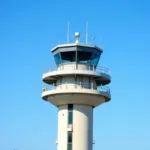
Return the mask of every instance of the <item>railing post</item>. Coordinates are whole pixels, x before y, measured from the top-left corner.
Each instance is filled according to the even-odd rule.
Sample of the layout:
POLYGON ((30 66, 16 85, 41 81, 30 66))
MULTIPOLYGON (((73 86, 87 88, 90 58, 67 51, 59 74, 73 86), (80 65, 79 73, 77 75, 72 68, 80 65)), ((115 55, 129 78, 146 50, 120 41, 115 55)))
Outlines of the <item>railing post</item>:
POLYGON ((62 84, 60 84, 60 89, 62 89, 62 84))
POLYGON ((75 89, 77 88, 77 84, 78 86, 76 79, 75 81, 75 89))
POLYGON ((101 85, 100 92, 102 92, 102 83, 101 85))
POLYGON ((102 69, 103 74, 105 71, 103 66, 102 69))
POLYGON ((74 70, 77 70, 77 67, 75 63, 74 68, 74 70))
POLYGON ((80 82, 80 86, 82 89, 81 80, 80 82))
POLYGON ((91 89, 93 89, 93 82, 91 82, 91 89))
POLYGON ((47 91, 47 89, 48 88, 44 87, 42 89, 43 92, 47 91))

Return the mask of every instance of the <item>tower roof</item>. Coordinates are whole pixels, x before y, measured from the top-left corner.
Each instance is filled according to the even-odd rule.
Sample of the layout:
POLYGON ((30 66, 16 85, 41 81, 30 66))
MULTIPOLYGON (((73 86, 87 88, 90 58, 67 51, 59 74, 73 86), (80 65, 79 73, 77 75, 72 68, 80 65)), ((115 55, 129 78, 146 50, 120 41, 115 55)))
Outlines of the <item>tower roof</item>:
POLYGON ((57 47, 52 48, 51 52, 52 51, 53 52, 57 50, 58 48, 62 48, 75 47, 79 46, 82 47, 92 48, 97 50, 101 52, 102 54, 103 50, 102 49, 94 45, 85 44, 77 43, 73 43, 71 44, 62 44, 55 46, 57 47))

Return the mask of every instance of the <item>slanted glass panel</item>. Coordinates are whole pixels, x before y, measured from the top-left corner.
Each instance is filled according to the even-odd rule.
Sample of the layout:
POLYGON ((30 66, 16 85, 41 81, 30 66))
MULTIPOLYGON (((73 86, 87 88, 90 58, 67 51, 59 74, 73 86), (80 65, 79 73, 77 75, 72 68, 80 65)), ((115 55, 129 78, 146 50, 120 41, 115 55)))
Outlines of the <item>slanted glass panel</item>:
POLYGON ((91 52, 78 51, 78 62, 81 63, 90 63, 90 61, 92 54, 91 52))
POLYGON ((73 122, 73 113, 74 112, 70 111, 68 113, 68 124, 72 124, 73 122))
POLYGON ((61 52, 61 55, 62 63, 73 62, 75 62, 75 58, 76 54, 75 56, 75 51, 70 51, 72 52, 61 52))
POLYGON ((54 58, 57 66, 58 65, 61 63, 60 54, 58 53, 54 55, 54 58))
POLYGON ((96 66, 97 66, 101 53, 101 52, 98 51, 92 48, 79 48, 78 52, 77 53, 77 59, 78 63, 82 63, 89 64, 93 66, 93 65, 96 66))
POLYGON ((101 55, 95 54, 93 52, 90 62, 91 60, 90 64, 96 66, 97 66, 100 56, 101 55))
POLYGON ((72 132, 68 132, 68 143, 72 143, 72 132))
POLYGON ((69 143, 68 146, 68 150, 72 150, 72 143, 69 143))

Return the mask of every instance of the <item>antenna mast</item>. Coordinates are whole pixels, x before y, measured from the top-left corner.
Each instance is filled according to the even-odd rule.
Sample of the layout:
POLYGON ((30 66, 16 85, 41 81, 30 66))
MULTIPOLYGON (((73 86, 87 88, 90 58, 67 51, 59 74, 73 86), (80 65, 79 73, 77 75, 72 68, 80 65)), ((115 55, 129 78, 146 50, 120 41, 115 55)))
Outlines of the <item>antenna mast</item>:
POLYGON ((70 27, 69 22, 68 20, 68 24, 67 37, 67 43, 69 43, 69 40, 70 36, 69 38, 70 32, 70 27))
POLYGON ((86 22, 86 44, 88 44, 88 22, 86 22))

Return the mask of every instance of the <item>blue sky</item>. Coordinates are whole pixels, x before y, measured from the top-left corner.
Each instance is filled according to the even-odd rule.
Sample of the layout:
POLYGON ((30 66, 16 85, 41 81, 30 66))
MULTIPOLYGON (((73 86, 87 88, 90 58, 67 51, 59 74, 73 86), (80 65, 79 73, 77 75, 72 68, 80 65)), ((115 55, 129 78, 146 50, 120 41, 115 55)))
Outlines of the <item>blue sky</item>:
POLYGON ((57 44, 66 42, 67 22, 70 21, 70 41, 74 43, 74 32, 79 31, 81 34, 81 42, 85 42, 85 22, 88 21, 89 27, 89 42, 100 46, 100 39, 102 39, 102 46, 104 51, 99 64, 107 67, 111 69, 112 81, 110 85, 112 96, 111 102, 101 105, 94 110, 94 137, 95 141, 94 150, 108 150, 112 149, 117 150, 142 150, 150 150, 150 94, 150 89, 149 85, 150 81, 150 36, 150 2, 145 0, 109 0, 101 1, 97 0, 89 1, 64 1, 52 0, 46 1, 34 0, 30 1, 8 0, 0 0, 0 68, 1 66, 0 88, 0 150, 44 150, 56 150, 56 146, 54 142, 57 138, 57 108, 42 100, 41 95, 43 84, 41 79, 43 71, 49 68, 56 68, 50 49, 57 44), (96 37, 96 41, 92 42, 92 37, 96 37))

